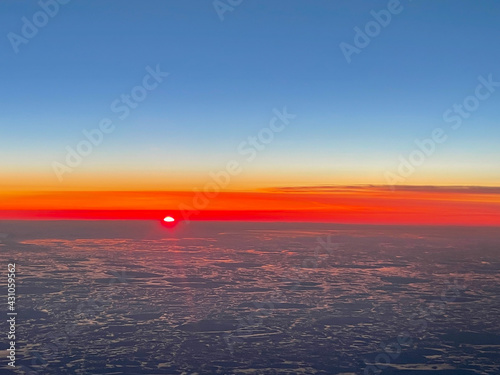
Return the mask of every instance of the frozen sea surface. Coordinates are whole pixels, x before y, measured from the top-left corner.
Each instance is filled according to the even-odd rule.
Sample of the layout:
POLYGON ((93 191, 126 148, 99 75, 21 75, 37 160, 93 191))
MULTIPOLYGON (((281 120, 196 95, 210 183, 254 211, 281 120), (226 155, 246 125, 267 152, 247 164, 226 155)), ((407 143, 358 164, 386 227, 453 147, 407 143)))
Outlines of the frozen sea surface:
MULTIPOLYGON (((149 222, 0 222, 0 231, 4 232, 0 249, 1 264, 16 263, 17 279, 17 368, 20 373, 63 374, 381 374, 439 375, 500 374, 500 238, 498 228, 345 226, 320 224, 194 223, 174 228, 165 228, 149 222)), ((7 338, 2 335, 1 357, 6 358, 7 338)), ((3 371, 9 369, 3 361, 3 371)))

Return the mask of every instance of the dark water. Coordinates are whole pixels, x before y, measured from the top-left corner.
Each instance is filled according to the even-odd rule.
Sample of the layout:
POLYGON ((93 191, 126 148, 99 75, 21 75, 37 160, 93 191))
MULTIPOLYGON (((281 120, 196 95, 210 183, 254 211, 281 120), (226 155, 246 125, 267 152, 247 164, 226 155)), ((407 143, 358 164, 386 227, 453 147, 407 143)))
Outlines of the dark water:
MULTIPOLYGON (((2 222, 0 228, 5 234, 0 249, 5 278, 9 261, 17 264, 17 373, 64 374, 398 374, 424 375, 500 374, 500 238, 498 228, 372 227, 317 224, 259 224, 245 223, 191 224, 171 229, 145 222, 2 222)), ((6 360, 7 338, 2 334, 2 373, 9 373, 6 360)))

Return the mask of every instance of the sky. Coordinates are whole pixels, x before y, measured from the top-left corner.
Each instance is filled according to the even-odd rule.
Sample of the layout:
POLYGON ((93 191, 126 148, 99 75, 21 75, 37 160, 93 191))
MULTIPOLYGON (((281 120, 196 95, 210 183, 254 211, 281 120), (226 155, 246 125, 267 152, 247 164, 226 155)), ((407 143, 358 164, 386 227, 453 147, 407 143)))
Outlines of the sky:
MULTIPOLYGON (((167 191, 192 194, 214 181, 211 175, 229 173, 229 183, 218 186, 222 192, 247 194, 290 187, 374 185, 407 186, 500 186, 499 164, 500 156, 499 140, 500 50, 497 46, 500 33, 500 5, 497 1, 429 0, 353 1, 243 0, 197 1, 51 0, 36 2, 5 0, 0 5, 0 59, 2 80, 0 126, 2 132, 0 152, 0 210, 28 209, 17 202, 41 192, 54 192, 54 209, 68 206, 66 191, 167 191), (82 132, 93 133, 95 145, 82 132)), ((84 205, 75 197, 71 209, 85 209, 84 205)), ((253 201, 243 199, 243 209, 254 208, 253 201)), ((128 209, 136 203, 111 207, 128 209)), ((289 194, 282 202, 291 202, 289 194)), ((109 208, 104 199, 101 208, 109 208)))

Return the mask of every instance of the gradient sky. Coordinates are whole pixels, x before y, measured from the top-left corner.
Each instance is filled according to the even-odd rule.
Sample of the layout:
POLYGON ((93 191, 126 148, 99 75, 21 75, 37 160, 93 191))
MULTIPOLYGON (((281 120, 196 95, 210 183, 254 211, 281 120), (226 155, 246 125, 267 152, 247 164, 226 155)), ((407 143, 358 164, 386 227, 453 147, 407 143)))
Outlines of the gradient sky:
POLYGON ((60 6, 59 13, 15 54, 8 36, 10 32, 21 35, 22 17, 31 20, 40 7, 36 2, 9 0, 0 3, 0 59, 2 79, 0 125, 2 131, 0 153, 1 191, 120 190, 162 190, 191 191, 207 182, 209 173, 224 169, 228 160, 239 160, 244 172, 233 178, 227 189, 241 191, 287 186, 385 184, 384 172, 397 170, 400 155, 405 157, 416 148, 413 140, 427 138, 437 126, 445 129, 449 137, 403 184, 408 185, 450 185, 499 186, 500 88, 454 131, 442 118, 445 111, 474 93, 480 75, 500 81, 500 2, 492 0, 401 1, 402 11, 348 64, 339 46, 343 42, 353 44, 355 29, 374 19, 369 11, 387 9, 387 1, 352 1, 244 0, 220 20, 211 0, 170 1, 76 0, 60 6), (74 147, 83 139, 82 130, 96 128, 103 117, 113 118, 116 129, 60 183, 50 165, 55 161, 64 162, 67 146, 74 147), (112 102, 141 82, 149 65, 171 74, 122 122, 109 108, 112 102), (274 109, 284 109, 298 116, 250 163, 236 151, 239 144, 269 125, 274 109))

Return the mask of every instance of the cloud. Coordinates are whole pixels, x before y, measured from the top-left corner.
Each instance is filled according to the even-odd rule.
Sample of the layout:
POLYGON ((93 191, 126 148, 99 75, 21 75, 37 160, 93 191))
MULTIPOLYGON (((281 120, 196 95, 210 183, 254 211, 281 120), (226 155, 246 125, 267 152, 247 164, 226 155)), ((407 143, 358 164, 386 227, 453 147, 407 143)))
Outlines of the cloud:
MULTIPOLYGON (((318 186, 305 186, 283 187, 276 187, 269 190, 274 192, 295 193, 335 193, 358 192, 378 192, 382 191, 386 192, 391 190, 389 186, 385 185, 320 185, 318 186)), ((423 185, 398 185, 397 191, 417 192, 436 193, 451 193, 474 194, 500 194, 500 187, 472 186, 445 186, 423 185)))

